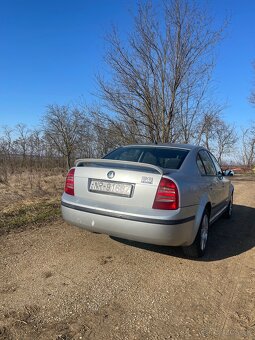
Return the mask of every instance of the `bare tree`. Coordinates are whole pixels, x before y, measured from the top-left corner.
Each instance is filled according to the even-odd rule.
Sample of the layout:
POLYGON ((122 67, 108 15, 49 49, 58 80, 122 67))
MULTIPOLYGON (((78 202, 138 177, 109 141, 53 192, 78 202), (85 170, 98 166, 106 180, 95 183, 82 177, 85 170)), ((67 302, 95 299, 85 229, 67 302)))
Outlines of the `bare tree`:
POLYGON ((216 128, 220 120, 219 112, 219 108, 209 107, 205 112, 203 117, 200 122, 196 127, 195 144, 201 145, 205 147, 209 150, 212 151, 212 142, 214 141, 216 133, 216 128))
POLYGON ((249 169, 251 169, 255 162, 255 123, 253 123, 250 128, 244 129, 242 132, 242 152, 243 164, 249 169))
POLYGON ((7 126, 4 126, 2 130, 2 134, 0 140, 0 151, 2 155, 3 156, 4 156, 7 161, 10 161, 12 152, 13 152, 13 135, 12 137, 13 131, 14 130, 7 126))
POLYGON ((67 167, 70 168, 75 157, 78 149, 79 145, 83 145, 84 150, 86 150, 86 143, 84 143, 84 139, 89 128, 88 122, 86 118, 83 113, 76 108, 71 108, 67 106, 49 105, 46 113, 43 118, 43 129, 45 136, 45 138, 52 147, 57 151, 58 155, 65 157, 66 161, 67 167))
POLYGON ((117 147, 121 145, 125 145, 140 142, 141 140, 138 136, 137 132, 138 132, 137 128, 132 120, 128 120, 124 123, 119 120, 111 119, 107 116, 101 113, 99 108, 89 108, 92 115, 91 121, 94 127, 95 156, 100 156, 104 155, 112 149, 117 147))
MULTIPOLYGON (((242 130, 242 152, 243 164, 247 166, 249 169, 254 165, 255 161, 255 120, 250 126, 249 128, 245 129, 242 130)), ((255 105, 255 85, 254 87, 249 98, 250 103, 254 105, 255 105)), ((253 67, 255 72, 255 62, 253 62, 253 67)))
POLYGON ((222 29, 213 29, 209 18, 202 9, 195 6, 191 1, 174 0, 165 3, 163 10, 163 19, 155 14, 153 6, 149 3, 141 4, 136 17, 134 30, 129 36, 127 46, 122 43, 115 28, 107 39, 109 47, 106 57, 106 61, 112 72, 112 80, 105 80, 102 76, 98 76, 99 91, 98 95, 102 99, 107 112, 112 112, 116 115, 104 114, 112 125, 117 121, 124 131, 135 140, 163 142, 174 142, 181 139, 188 142, 192 136, 191 132, 197 121, 197 116, 201 114, 202 104, 204 100, 213 65, 213 49, 221 37, 222 29), (183 136, 179 136, 181 132, 177 122, 181 121, 183 125, 183 136))
POLYGON ((43 133, 40 129, 36 128, 32 130, 28 139, 29 156, 30 160, 30 167, 41 168, 44 162, 45 156, 46 142, 43 137, 43 133))
POLYGON ((17 139, 15 139, 14 144, 16 153, 22 156, 22 165, 23 167, 26 163, 27 158, 28 154, 29 143, 29 139, 31 131, 29 130, 25 124, 21 123, 19 123, 18 125, 17 123, 15 130, 17 135, 17 139))
POLYGON ((0 141, 0 182, 7 183, 8 183, 8 177, 9 173, 13 171, 13 167, 12 166, 13 164, 11 156, 13 151, 13 135, 12 137, 13 130, 6 126, 4 127, 3 127, 1 136, 0 141))
POLYGON ((234 148, 235 144, 237 141, 237 135, 234 126, 232 126, 226 123, 222 120, 220 120, 217 125, 215 131, 215 147, 214 152, 220 165, 221 163, 222 165, 223 158, 224 156, 229 158, 233 158, 234 152, 234 148))
POLYGON ((217 106, 207 107, 208 111, 204 114, 203 118, 200 123, 196 125, 196 129, 194 143, 205 147, 209 150, 214 153, 220 164, 222 163, 224 157, 232 158, 230 157, 233 156, 233 150, 234 146, 237 141, 237 134, 234 126, 228 124, 220 117, 220 113, 223 108, 216 105, 217 106))

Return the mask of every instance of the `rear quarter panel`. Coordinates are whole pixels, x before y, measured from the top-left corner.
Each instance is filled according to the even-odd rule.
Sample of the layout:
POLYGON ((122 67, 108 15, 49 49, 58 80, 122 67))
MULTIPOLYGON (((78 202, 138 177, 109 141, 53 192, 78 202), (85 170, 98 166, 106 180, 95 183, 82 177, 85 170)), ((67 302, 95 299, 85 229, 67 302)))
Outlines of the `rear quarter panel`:
POLYGON ((174 179, 178 186, 180 198, 180 209, 185 211, 191 215, 191 214, 195 217, 193 225, 192 235, 190 239, 190 244, 195 240, 196 235, 199 228, 203 213, 207 204, 212 202, 212 198, 208 189, 210 183, 209 182, 207 177, 201 175, 197 166, 196 161, 197 153, 198 149, 191 150, 185 161, 179 171, 170 175, 174 179))

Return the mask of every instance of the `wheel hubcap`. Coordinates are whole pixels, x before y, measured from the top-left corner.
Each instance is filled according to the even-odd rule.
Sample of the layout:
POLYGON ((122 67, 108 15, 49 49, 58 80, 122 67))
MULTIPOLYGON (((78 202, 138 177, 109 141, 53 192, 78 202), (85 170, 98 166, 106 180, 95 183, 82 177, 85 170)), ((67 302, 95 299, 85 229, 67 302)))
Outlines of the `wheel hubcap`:
POLYGON ((208 237, 208 229, 209 225, 208 220, 208 216, 206 215, 204 215, 201 227, 201 238, 200 242, 201 250, 203 251, 205 249, 208 237))
POLYGON ((232 214, 233 204, 233 198, 231 195, 231 199, 229 205, 229 216, 233 215, 232 214))

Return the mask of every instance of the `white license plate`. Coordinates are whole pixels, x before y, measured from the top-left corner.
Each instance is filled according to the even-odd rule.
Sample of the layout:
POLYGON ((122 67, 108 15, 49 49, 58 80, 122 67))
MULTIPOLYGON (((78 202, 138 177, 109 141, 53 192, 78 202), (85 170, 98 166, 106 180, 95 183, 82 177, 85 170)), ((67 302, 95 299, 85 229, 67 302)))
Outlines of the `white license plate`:
POLYGON ((89 187, 89 191, 93 192, 109 194, 127 197, 131 197, 133 185, 128 183, 115 182, 111 181, 107 181, 101 180, 91 179, 90 182, 89 187))

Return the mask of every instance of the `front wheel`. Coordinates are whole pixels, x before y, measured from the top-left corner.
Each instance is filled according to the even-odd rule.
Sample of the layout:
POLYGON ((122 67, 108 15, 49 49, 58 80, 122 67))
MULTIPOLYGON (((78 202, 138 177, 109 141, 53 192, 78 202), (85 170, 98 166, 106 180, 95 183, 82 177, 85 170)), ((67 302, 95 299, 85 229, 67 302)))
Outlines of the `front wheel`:
POLYGON ((198 230, 196 237, 193 243, 189 246, 183 247, 183 251, 186 256, 193 258, 198 258, 203 256, 204 255, 207 248, 208 235, 209 227, 209 214, 206 210, 203 214, 199 229, 198 230))
POLYGON ((232 215, 233 209, 233 194, 232 192, 231 196, 228 206, 225 212, 224 213, 224 217, 230 219, 232 215))

